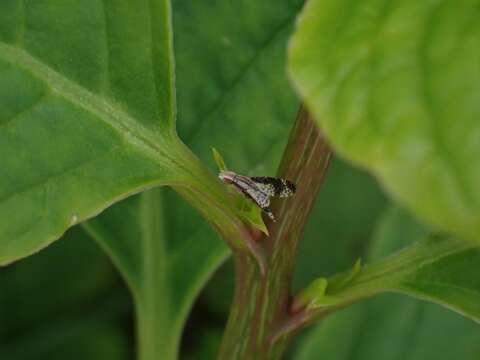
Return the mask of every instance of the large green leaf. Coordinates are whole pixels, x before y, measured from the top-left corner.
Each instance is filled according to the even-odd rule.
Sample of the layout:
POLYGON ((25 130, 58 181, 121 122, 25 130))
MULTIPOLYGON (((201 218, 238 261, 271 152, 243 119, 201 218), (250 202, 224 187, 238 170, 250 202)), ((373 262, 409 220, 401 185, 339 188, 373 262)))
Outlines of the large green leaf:
POLYGON ((29 254, 55 240, 70 226, 95 215, 115 201, 153 185, 183 181, 181 161, 175 151, 181 147, 175 135, 174 122, 175 116, 169 1, 122 1, 70 0, 66 1, 44 0, 34 1, 4 0, 0 5, 0 148, 1 158, 0 191, 0 264, 4 264, 29 254))
POLYGON ((372 170, 394 197, 422 218, 439 228, 450 231, 464 238, 480 241, 480 191, 480 167, 476 166, 480 153, 480 43, 479 5, 477 0, 446 1, 412 0, 379 1, 327 0, 310 0, 299 19, 298 29, 292 40, 290 51, 290 68, 295 85, 336 149, 347 158, 372 170))
POLYGON ((211 150, 212 146, 219 150, 231 170, 247 174, 274 174, 278 160, 286 143, 287 130, 292 126, 298 107, 298 102, 286 76, 285 52, 287 38, 292 31, 294 19, 304 0, 290 0, 278 2, 273 0, 232 2, 218 0, 214 1, 173 1, 176 60, 176 77, 178 100, 178 130, 181 137, 201 159, 213 165, 211 150))
MULTIPOLYGON (((301 342, 294 359, 303 360, 327 358, 332 360, 391 359, 432 359, 445 360, 455 358, 470 360, 477 359, 480 355, 478 325, 471 321, 432 304, 424 303, 394 295, 383 295, 342 311, 326 319, 301 342)), ((386 214, 378 230, 370 251, 369 258, 374 261, 404 246, 415 239, 421 239, 425 233, 425 229, 409 219, 404 212, 390 209, 386 214)), ((459 273, 459 278, 466 274, 459 273)))

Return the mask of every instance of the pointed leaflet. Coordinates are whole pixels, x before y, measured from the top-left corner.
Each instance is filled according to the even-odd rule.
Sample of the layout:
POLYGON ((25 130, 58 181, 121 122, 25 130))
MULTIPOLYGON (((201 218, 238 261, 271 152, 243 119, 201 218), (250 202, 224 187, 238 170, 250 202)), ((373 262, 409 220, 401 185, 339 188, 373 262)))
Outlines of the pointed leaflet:
MULTIPOLYGON (((450 238, 437 238, 427 236, 427 231, 398 209, 392 209, 388 215, 379 236, 394 239, 397 243, 392 240, 377 243, 377 248, 372 249, 372 253, 382 251, 382 253, 388 252, 389 248, 380 248, 380 246, 388 246, 398 248, 398 243, 406 244, 412 240, 417 240, 412 244, 391 255, 363 267, 346 286, 338 289, 332 287, 317 293, 308 288, 302 292, 301 300, 309 309, 320 310, 330 307, 343 306, 383 292, 398 292, 421 299, 437 303, 476 321, 480 323, 480 273, 477 269, 477 265, 480 258, 480 249, 472 244, 450 238)), ((345 276, 341 274, 332 277, 328 280, 329 284, 345 276)))
POLYGON ((479 6, 477 1, 463 0, 453 2, 404 0, 383 1, 323 0, 310 0, 299 18, 298 28, 290 46, 290 70, 295 85, 337 151, 347 158, 373 171, 393 196, 423 219, 443 230, 451 231, 460 237, 480 241, 480 168, 478 164, 480 153, 480 46, 479 6))

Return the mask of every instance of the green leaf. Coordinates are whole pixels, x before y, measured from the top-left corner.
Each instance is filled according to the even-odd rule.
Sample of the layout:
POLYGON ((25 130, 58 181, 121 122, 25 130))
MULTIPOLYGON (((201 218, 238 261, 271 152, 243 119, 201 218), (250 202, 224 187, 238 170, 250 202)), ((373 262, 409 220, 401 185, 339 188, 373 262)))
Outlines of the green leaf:
POLYGON ((59 3, 48 0, 41 0, 27 6, 22 1, 4 0, 0 6, 0 148, 2 167, 0 174, 0 264, 5 264, 34 252, 60 237, 67 228, 95 215, 116 201, 154 185, 186 181, 189 170, 178 154, 182 146, 174 134, 175 108, 173 84, 170 18, 167 0, 155 2, 141 0, 134 4, 76 0, 59 3))
POLYGON ((434 305, 392 295, 383 295, 351 307, 335 314, 324 320, 321 324, 306 335, 300 342, 294 354, 291 358, 295 360, 315 360, 319 359, 340 360, 402 360, 406 359, 413 360, 435 359, 440 360, 460 359, 465 360, 477 360, 480 355, 480 338, 478 330, 478 325, 454 313, 434 305))
POLYGON ((243 197, 239 202, 239 215, 245 222, 249 224, 254 228, 259 230, 265 234, 265 235, 269 236, 268 229, 264 222, 262 215, 262 210, 258 206, 248 199, 243 197))
MULTIPOLYGON (((372 276, 382 274, 379 282, 388 291, 400 292, 418 298, 434 302, 444 306, 476 321, 480 321, 480 271, 475 271, 480 260, 480 249, 474 245, 449 238, 432 238, 434 239, 421 240, 375 264, 371 265, 370 269, 365 271, 372 276)), ((419 228, 412 220, 402 212, 397 209, 392 211, 386 221, 390 221, 389 226, 391 230, 386 230, 387 234, 392 232, 401 233, 404 228, 419 228)), ((363 283, 361 274, 353 282, 363 283)), ((422 232, 414 229, 420 236, 422 232)))
MULTIPOLYGON (((103 214, 84 225, 88 231, 107 251, 125 278, 134 296, 138 321, 138 332, 140 359, 155 359, 160 354, 166 359, 172 359, 176 357, 183 324, 195 297, 212 272, 228 254, 226 246, 208 231, 206 235, 203 230, 192 231, 190 235, 180 239, 174 229, 167 225, 167 202, 163 200, 165 190, 155 189, 124 201, 109 209, 103 214)), ((184 226, 190 229, 188 218, 184 218, 184 226)))
POLYGON ((477 20, 480 9, 477 1, 467 0, 453 2, 421 1, 394 1, 310 0, 299 19, 297 31, 292 40, 290 50, 290 69, 295 86, 313 113, 337 151, 348 159, 373 171, 392 196, 429 223, 440 229, 450 231, 463 238, 479 241, 480 225, 480 168, 476 166, 480 153, 480 108, 479 104, 480 82, 480 26, 477 20))
POLYGON ((293 92, 286 76, 285 50, 288 37, 292 31, 294 20, 303 0, 274 1, 270 0, 261 2, 251 0, 238 2, 176 1, 173 6, 176 64, 176 79, 178 98, 178 131, 181 137, 204 162, 212 164, 211 146, 220 149, 230 170, 247 175, 274 175, 291 127, 297 113, 299 101, 293 92))
POLYGON ((328 284, 330 292, 336 292, 340 291, 346 287, 349 286, 360 272, 362 268, 362 264, 361 259, 358 259, 352 267, 351 270, 346 272, 335 278, 330 280, 336 280, 332 281, 328 284))
MULTIPOLYGON (((414 243, 393 254, 362 268, 355 276, 348 285, 339 289, 334 287, 329 288, 316 294, 309 292, 309 299, 303 299, 303 303, 309 304, 309 309, 321 309, 331 307, 344 306, 382 292, 398 292, 421 299, 437 303, 474 320, 480 323, 480 271, 475 271, 476 265, 480 260, 480 249, 472 244, 450 238, 430 237, 426 239, 424 235, 426 231, 421 229, 414 221, 397 209, 393 209, 387 216, 380 236, 386 237, 389 241, 379 241, 383 243, 392 244, 393 240, 399 241, 398 233, 402 234, 403 229, 413 229, 412 233, 422 237, 414 243)), ((329 284, 345 277, 349 273, 336 275, 328 280, 329 284)), ((372 253, 380 251, 373 248, 372 253)))
POLYGON ((319 278, 314 281, 304 290, 296 296, 296 300, 293 306, 293 310, 295 311, 304 307, 308 309, 314 308, 322 305, 328 285, 328 280, 325 278, 319 278))
POLYGON ((216 163, 219 170, 220 171, 226 171, 228 170, 226 166, 225 162, 222 156, 218 151, 217 149, 213 148, 212 147, 212 151, 215 162, 216 163))
MULTIPOLYGON (((436 305, 417 301, 396 295, 381 295, 334 314, 325 319, 302 340, 294 357, 297 360, 309 360, 326 358, 336 360, 390 359, 394 360, 407 359, 415 360, 430 359, 446 360, 454 358, 469 360, 477 359, 480 353, 478 325, 471 321, 436 305)), ((401 210, 392 207, 385 215, 378 229, 369 253, 370 261, 379 260, 384 256, 403 247, 410 242, 424 237, 426 229, 415 222, 401 210)))

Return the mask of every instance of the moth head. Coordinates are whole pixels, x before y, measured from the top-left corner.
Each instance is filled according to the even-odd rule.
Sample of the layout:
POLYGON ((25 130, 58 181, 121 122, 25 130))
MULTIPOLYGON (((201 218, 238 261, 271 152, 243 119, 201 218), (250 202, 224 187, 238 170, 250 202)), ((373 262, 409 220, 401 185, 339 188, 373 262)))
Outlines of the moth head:
POLYGON ((236 175, 234 172, 230 171, 221 171, 218 176, 220 180, 221 180, 226 183, 230 184, 233 183, 235 175, 236 175))

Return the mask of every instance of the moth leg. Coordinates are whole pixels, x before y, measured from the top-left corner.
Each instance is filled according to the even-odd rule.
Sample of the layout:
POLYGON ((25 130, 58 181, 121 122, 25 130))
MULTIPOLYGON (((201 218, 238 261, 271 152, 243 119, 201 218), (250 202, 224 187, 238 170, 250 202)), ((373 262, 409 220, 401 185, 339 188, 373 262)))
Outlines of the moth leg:
POLYGON ((263 210, 262 211, 266 213, 270 218, 271 220, 272 218, 272 221, 276 222, 276 220, 273 214, 273 213, 269 207, 265 207, 261 209, 263 210))

